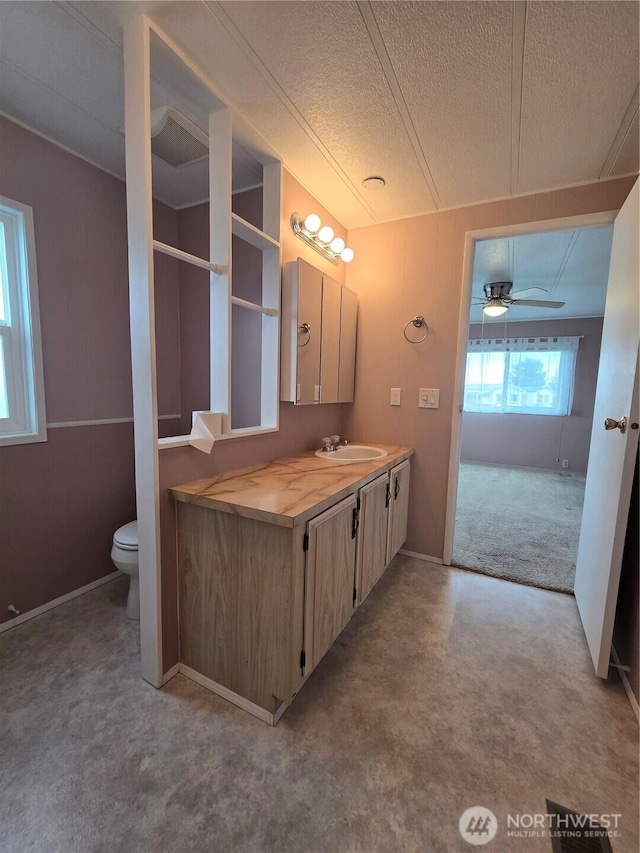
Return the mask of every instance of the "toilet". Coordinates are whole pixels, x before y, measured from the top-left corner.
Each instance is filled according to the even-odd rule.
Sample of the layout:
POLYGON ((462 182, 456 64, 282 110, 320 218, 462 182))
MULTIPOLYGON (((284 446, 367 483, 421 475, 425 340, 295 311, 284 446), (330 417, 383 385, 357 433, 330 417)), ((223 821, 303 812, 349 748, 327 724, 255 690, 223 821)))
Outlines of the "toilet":
POLYGON ((130 577, 129 589, 126 610, 126 617, 132 620, 139 620, 140 616, 138 564, 138 540, 137 521, 132 521, 119 528, 113 536, 113 544, 111 552, 111 558, 115 566, 130 577))

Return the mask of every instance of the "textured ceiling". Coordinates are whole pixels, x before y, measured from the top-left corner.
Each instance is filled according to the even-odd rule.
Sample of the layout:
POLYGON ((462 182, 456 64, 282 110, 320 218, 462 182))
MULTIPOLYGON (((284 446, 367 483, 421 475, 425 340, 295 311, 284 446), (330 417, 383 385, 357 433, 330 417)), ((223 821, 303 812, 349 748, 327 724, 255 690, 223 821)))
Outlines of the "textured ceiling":
MULTIPOLYGON (((0 110, 118 175, 124 176, 122 24, 145 11, 202 67, 225 97, 282 157, 293 174, 349 228, 454 206, 638 171, 638 4, 634 2, 381 2, 199 2, 18 2, 0 2, 0 110), (382 175, 388 183, 382 191, 366 191, 361 182, 370 175, 382 175)), ((155 162, 154 183, 158 196, 178 207, 199 201, 206 193, 206 169, 174 170, 155 162)), ((206 120, 191 99, 176 91, 159 66, 152 89, 154 106, 169 102, 206 129, 206 120)), ((234 160, 234 187, 254 184, 260 175, 255 163, 236 145, 234 160)))
MULTIPOLYGON (((562 231, 519 236, 507 239, 486 240, 476 243, 473 273, 472 293, 474 297, 484 298, 483 285, 495 281, 513 281, 513 292, 535 287, 543 288, 547 293, 532 293, 523 298, 564 301, 566 306, 557 310, 513 305, 505 315, 492 321, 484 317, 485 323, 500 324, 517 321, 577 317, 599 317, 604 313, 613 228, 606 226, 575 231, 562 231)), ((482 322, 482 306, 472 306, 470 316, 472 323, 482 322)))

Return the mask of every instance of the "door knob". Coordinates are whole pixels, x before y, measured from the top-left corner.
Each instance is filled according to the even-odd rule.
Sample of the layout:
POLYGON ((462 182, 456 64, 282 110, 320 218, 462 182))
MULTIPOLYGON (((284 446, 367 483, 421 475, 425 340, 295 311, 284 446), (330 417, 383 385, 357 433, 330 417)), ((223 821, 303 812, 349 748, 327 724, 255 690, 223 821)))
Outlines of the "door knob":
POLYGON ((627 421, 626 417, 623 417, 618 421, 612 418, 606 418, 604 424, 605 430, 612 430, 617 428, 620 429, 621 433, 626 433, 627 421))

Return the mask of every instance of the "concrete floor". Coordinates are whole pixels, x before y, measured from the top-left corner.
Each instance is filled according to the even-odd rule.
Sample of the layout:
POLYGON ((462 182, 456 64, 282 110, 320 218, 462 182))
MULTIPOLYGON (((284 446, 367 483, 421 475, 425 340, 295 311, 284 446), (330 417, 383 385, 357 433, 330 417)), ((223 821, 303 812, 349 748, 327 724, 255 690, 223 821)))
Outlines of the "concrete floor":
POLYGON ((499 832, 487 851, 551 851, 549 838, 507 838, 506 813, 545 812, 545 797, 581 812, 622 813, 620 837, 612 839, 614 853, 637 853, 638 736, 636 722, 620 683, 603 683, 594 676, 573 598, 398 556, 274 730, 180 675, 159 692, 142 682, 138 674, 136 624, 124 620, 125 583, 120 579, 0 636, 0 850, 4 853, 165 853, 231 853, 360 851, 364 853, 470 851, 458 832, 459 815, 470 806, 485 805, 498 816, 499 832))

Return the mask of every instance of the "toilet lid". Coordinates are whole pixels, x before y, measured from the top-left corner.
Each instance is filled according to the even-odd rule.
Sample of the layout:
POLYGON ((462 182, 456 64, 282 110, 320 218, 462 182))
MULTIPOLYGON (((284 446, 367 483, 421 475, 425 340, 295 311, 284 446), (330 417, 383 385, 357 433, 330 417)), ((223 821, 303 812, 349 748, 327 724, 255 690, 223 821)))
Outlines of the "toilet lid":
POLYGON ((114 543, 125 549, 132 550, 138 550, 138 541, 137 520, 128 523, 119 528, 115 533, 113 539, 114 543))

